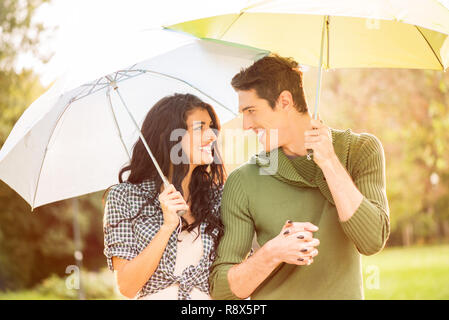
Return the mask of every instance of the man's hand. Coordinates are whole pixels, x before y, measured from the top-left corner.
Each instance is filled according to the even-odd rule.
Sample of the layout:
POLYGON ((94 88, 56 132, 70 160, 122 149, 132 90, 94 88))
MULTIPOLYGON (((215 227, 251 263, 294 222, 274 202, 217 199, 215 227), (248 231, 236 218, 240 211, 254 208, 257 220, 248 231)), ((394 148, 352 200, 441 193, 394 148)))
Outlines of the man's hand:
POLYGON ((336 156, 333 145, 332 140, 332 135, 329 128, 323 124, 322 120, 319 117, 318 120, 311 119, 311 126, 310 130, 304 132, 304 148, 313 150, 313 159, 318 166, 322 169, 327 162, 333 160, 336 156))
POLYGON ((313 258, 318 254, 318 250, 316 248, 320 243, 318 239, 313 238, 313 232, 317 231, 319 228, 308 222, 307 223, 287 221, 278 236, 269 241, 266 248, 271 252, 276 263, 278 264, 282 262, 299 265, 309 265, 313 262, 313 258))

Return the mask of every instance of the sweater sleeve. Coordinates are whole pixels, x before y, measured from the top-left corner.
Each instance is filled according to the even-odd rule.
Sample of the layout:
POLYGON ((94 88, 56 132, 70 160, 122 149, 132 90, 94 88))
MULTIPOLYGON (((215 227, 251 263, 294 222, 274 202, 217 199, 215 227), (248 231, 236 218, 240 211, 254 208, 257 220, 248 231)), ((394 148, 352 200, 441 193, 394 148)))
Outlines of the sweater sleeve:
POLYGON ((209 280, 210 284, 210 292, 213 299, 222 300, 239 300, 240 298, 233 294, 229 286, 227 275, 230 268, 236 264, 240 263, 244 260, 251 248, 254 232, 254 225, 248 209, 248 199, 241 182, 241 176, 239 169, 235 169, 229 176, 225 184, 221 204, 221 217, 224 227, 224 234, 220 241, 217 251, 218 256, 212 266, 209 280))
POLYGON ((363 195, 363 199, 359 207, 350 219, 341 223, 344 232, 353 242, 361 254, 368 255, 374 254, 382 250, 388 238, 390 230, 389 217, 389 211, 386 193, 385 162, 384 151, 380 141, 375 136, 368 134, 362 134, 361 137, 363 143, 357 153, 353 173, 353 180, 356 186, 363 195))

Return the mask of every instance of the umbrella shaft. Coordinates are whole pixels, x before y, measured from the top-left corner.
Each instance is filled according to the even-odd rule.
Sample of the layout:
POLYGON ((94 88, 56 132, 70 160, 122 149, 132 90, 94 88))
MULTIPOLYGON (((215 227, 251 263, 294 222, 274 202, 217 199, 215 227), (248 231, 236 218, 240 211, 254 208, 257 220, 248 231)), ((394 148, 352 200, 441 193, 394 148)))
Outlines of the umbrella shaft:
POLYGON ((323 62, 324 48, 325 32, 327 28, 328 19, 328 15, 324 17, 322 32, 321 41, 320 52, 320 56, 318 73, 316 89, 316 96, 315 103, 314 116, 313 114, 314 119, 317 119, 318 109, 320 97, 321 87, 322 74, 323 62))
MULTIPOLYGON (((140 138, 145 147, 153 162, 155 167, 161 178, 163 182, 165 187, 169 185, 169 183, 167 179, 163 173, 148 145, 135 119, 128 108, 116 85, 114 85, 114 89, 119 97, 121 102, 122 103, 136 128, 138 132, 140 138)), ((108 80, 111 81, 110 77, 108 80)))

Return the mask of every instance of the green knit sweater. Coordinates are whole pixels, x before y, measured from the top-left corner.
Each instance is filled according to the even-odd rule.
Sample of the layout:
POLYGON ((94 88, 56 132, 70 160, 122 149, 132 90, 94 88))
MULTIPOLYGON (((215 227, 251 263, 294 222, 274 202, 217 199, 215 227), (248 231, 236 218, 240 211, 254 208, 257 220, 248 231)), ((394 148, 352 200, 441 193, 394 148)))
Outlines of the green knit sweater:
POLYGON ((357 187, 364 197, 362 203, 351 218, 344 222, 340 221, 332 196, 321 170, 313 161, 308 161, 304 155, 290 160, 279 147, 268 156, 256 155, 250 161, 231 172, 225 184, 222 200, 221 214, 225 231, 218 248, 218 257, 212 267, 210 278, 211 295, 215 299, 240 299, 230 291, 226 273, 233 265, 241 263, 250 251, 255 231, 260 246, 277 236, 287 220, 299 222, 310 222, 320 228, 313 236, 320 240, 319 253, 310 266, 303 266, 281 263, 251 295, 251 299, 363 299, 362 271, 360 254, 369 255, 379 252, 384 246, 389 234, 389 210, 386 196, 384 151, 380 142, 375 136, 366 133, 356 134, 349 129, 345 131, 331 129, 333 144, 336 155, 347 170, 357 187))

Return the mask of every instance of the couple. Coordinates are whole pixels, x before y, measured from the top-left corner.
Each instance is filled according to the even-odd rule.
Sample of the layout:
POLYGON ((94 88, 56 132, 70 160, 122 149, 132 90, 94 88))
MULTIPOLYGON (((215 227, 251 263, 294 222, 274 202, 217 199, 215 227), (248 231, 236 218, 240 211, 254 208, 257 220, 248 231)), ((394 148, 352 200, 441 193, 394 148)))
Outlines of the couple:
POLYGON ((295 61, 277 56, 269 56, 259 60, 233 77, 232 84, 239 96, 239 111, 243 113, 243 127, 258 132, 266 152, 255 156, 247 163, 234 170, 225 181, 225 174, 216 145, 220 124, 212 107, 191 94, 177 94, 163 98, 150 110, 143 124, 142 132, 171 185, 165 189, 140 139, 135 145, 130 164, 119 172, 119 184, 111 187, 107 197, 104 220, 105 252, 109 268, 115 271, 118 289, 125 297, 141 299, 306 299, 363 299, 362 275, 360 254, 369 255, 379 252, 384 246, 389 234, 389 212, 385 188, 385 165, 383 147, 374 135, 332 129, 310 117, 304 96, 301 71, 295 61), (171 132, 181 127, 186 133, 175 142, 170 139, 171 132), (252 253, 254 232, 261 247, 252 253), (313 150, 313 161, 307 159, 307 149, 313 150), (175 212, 180 210, 187 210, 180 220, 175 212), (125 182, 122 175, 127 171, 131 171, 125 182), (176 145, 182 146, 173 154, 176 145), (177 157, 183 161, 173 161, 177 157))

